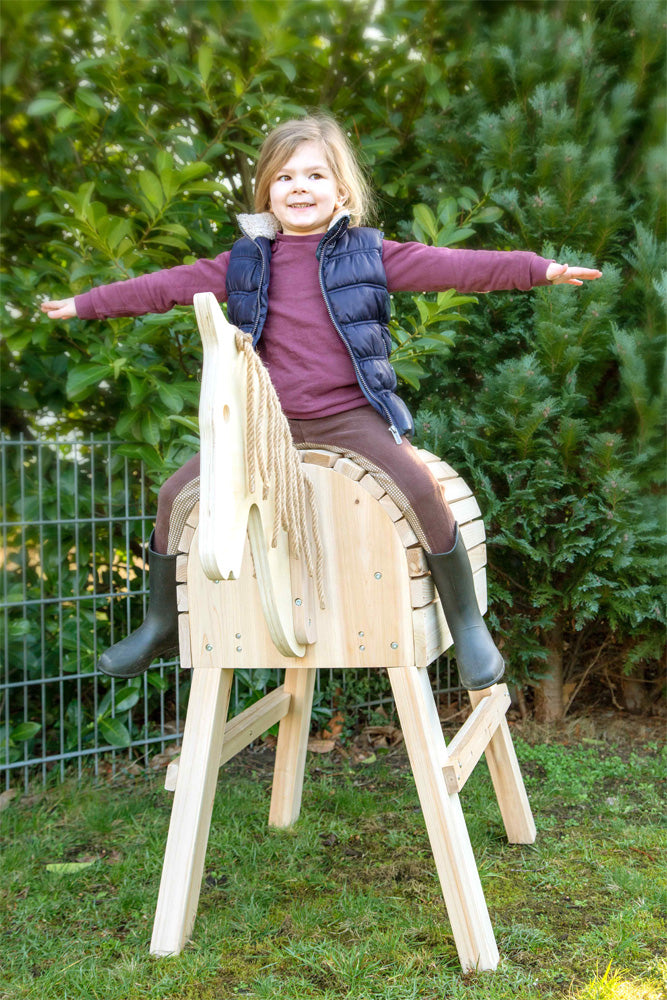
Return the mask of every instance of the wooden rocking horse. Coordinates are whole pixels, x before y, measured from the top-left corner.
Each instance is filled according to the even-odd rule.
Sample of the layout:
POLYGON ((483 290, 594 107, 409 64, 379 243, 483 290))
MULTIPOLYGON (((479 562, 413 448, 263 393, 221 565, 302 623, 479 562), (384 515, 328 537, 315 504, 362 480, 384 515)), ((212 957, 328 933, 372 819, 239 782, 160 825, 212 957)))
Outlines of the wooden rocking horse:
MULTIPOLYGON (((200 500, 184 524, 177 567, 181 666, 192 669, 192 682, 180 759, 169 767, 166 785, 175 792, 151 946, 153 955, 177 954, 191 935, 196 914, 219 766, 280 720, 269 824, 280 828, 292 825, 299 815, 315 676, 318 668, 387 668, 462 969, 496 969, 499 955, 458 795, 480 757, 485 753, 509 841, 533 843, 535 828, 506 720, 509 695, 503 683, 470 695, 474 711, 454 739, 446 746, 426 667, 452 643, 421 547, 405 512, 387 492, 386 476, 334 449, 295 450, 268 377, 246 339, 226 321, 212 293, 195 295, 195 310, 204 345, 204 367, 200 408, 201 456, 200 500), (231 721, 226 722, 234 668, 285 668, 284 683, 231 721)), ((484 527, 476 500, 460 476, 435 456, 423 452, 455 514, 475 572, 476 593, 482 612, 486 607, 484 527)))

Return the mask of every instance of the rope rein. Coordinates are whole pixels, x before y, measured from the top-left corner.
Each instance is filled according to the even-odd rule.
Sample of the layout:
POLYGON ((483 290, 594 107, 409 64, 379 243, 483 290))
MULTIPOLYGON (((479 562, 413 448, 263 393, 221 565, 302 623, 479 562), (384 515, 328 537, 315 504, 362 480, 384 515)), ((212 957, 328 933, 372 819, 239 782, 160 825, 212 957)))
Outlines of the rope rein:
POLYGON ((262 497, 267 500, 272 485, 275 490, 275 510, 271 546, 276 547, 280 529, 287 531, 290 546, 296 557, 303 556, 310 577, 314 579, 321 609, 325 609, 323 578, 323 550, 313 486, 304 474, 297 450, 293 444, 288 422, 282 410, 267 370, 253 348, 249 337, 237 331, 235 337, 236 349, 244 355, 246 362, 246 453, 248 488, 251 493, 256 491, 258 475, 262 485, 262 497))

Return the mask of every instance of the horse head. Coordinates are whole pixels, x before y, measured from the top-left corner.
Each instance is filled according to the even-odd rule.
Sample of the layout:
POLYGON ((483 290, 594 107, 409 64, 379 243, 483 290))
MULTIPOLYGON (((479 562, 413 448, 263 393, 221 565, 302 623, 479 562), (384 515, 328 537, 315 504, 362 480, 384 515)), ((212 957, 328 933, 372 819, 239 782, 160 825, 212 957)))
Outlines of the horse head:
MULTIPOLYGON (((314 568, 304 495, 308 487, 301 474, 298 455, 292 445, 288 427, 267 374, 245 336, 228 322, 212 292, 194 295, 194 307, 204 349, 200 412, 201 466, 199 533, 199 556, 206 577, 217 581, 239 579, 248 536, 264 611, 274 642, 283 655, 302 656, 312 636, 294 625, 292 586, 284 585, 299 576, 295 556, 303 570, 304 560, 312 577, 314 568)), ((299 608, 310 588, 299 587, 299 608)))

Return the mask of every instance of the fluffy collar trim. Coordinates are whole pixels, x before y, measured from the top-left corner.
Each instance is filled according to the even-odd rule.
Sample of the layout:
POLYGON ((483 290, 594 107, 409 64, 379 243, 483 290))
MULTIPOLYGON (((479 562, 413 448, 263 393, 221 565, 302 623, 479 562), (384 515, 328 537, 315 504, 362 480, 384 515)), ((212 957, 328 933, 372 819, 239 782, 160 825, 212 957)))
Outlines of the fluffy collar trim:
MULTIPOLYGON (((281 231, 280 223, 272 212, 251 214, 238 214, 237 219, 239 226, 244 234, 253 240, 259 237, 265 237, 272 241, 276 238, 277 233, 281 231)), ((349 217, 350 213, 343 209, 333 217, 328 228, 329 230, 344 217, 349 217)))

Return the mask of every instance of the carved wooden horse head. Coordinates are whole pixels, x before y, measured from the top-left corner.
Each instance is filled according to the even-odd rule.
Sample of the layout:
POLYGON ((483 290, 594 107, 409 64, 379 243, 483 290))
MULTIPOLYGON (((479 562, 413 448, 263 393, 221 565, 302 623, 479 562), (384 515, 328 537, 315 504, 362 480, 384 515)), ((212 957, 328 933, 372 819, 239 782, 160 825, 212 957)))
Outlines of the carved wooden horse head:
POLYGON ((276 649, 285 656, 301 657, 314 637, 305 620, 305 611, 294 614, 295 607, 303 608, 304 597, 295 606, 291 588, 294 581, 298 593, 312 593, 303 572, 315 572, 309 527, 316 515, 312 502, 312 494, 302 476, 299 459, 293 447, 288 426, 266 372, 250 344, 237 329, 228 324, 212 293, 195 294, 194 305, 206 359, 200 404, 201 461, 199 527, 199 551, 204 574, 211 580, 239 580, 247 536, 254 565, 265 620, 276 649))

